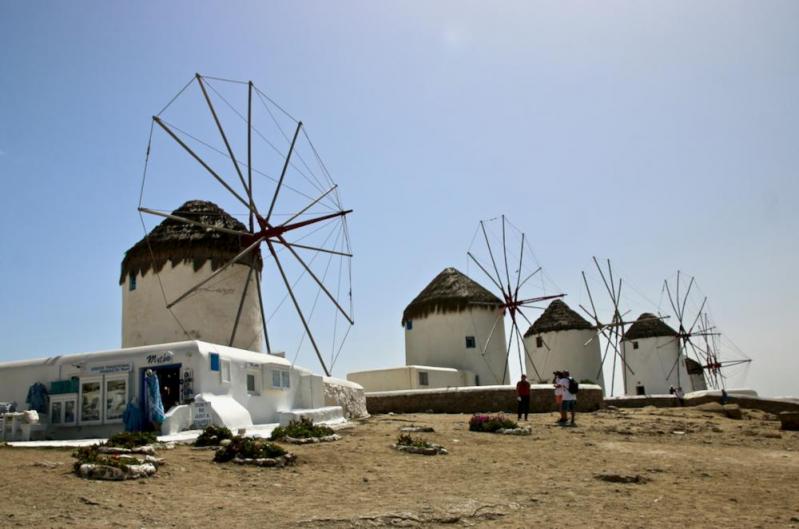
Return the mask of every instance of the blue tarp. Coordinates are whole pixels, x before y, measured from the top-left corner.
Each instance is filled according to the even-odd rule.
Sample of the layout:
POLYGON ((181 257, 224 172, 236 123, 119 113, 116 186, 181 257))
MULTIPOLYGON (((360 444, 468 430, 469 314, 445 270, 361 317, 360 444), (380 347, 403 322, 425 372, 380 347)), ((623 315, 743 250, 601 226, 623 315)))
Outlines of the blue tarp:
POLYGON ((126 432, 137 432, 142 430, 143 423, 141 410, 135 402, 129 402, 123 414, 123 420, 126 432))
POLYGON ((34 410, 40 413, 48 414, 48 392, 46 387, 41 383, 37 382, 29 388, 26 400, 30 410, 34 410))
POLYGON ((164 421, 165 417, 163 405, 160 393, 160 385, 158 377, 155 373, 151 372, 145 375, 146 388, 147 418, 154 424, 159 425, 164 421))

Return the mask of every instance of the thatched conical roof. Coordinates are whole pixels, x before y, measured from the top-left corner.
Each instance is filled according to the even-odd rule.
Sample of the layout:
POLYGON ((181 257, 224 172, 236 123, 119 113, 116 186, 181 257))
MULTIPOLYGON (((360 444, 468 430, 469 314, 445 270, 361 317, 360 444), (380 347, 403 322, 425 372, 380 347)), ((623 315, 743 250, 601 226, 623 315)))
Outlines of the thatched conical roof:
POLYGON ((546 332, 560 331, 578 329, 593 329, 592 325, 573 310, 561 299, 554 299, 538 319, 536 319, 524 335, 525 337, 546 332))
MULTIPOLYGON (((202 228, 198 226, 167 218, 127 251, 121 265, 120 285, 131 274, 145 275, 153 268, 157 274, 168 261, 174 266, 181 263, 192 263, 196 272, 209 260, 214 270, 220 267, 247 247, 249 243, 238 236, 202 228)), ((210 201, 192 200, 185 203, 173 212, 174 215, 211 225, 239 231, 247 231, 247 227, 210 201)), ((260 249, 256 249, 238 262, 242 264, 254 264, 259 271, 262 267, 260 249)))
POLYGON ((655 337, 672 337, 677 336, 677 332, 652 313, 642 313, 639 317, 630 327, 624 335, 624 340, 634 340, 655 337))
POLYGON ((448 267, 438 274, 404 310, 402 320, 403 326, 408 321, 417 318, 424 317, 431 313, 438 312, 444 313, 451 312, 460 312, 471 306, 479 306, 483 308, 499 308, 503 302, 496 296, 479 284, 453 267, 448 267), (481 305, 473 305, 477 302, 481 305))

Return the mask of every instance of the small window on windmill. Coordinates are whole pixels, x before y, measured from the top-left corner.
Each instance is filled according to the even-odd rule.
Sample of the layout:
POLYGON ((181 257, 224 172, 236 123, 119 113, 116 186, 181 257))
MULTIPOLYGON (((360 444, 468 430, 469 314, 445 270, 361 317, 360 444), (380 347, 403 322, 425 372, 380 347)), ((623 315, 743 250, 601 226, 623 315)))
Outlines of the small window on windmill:
POLYGON ((406 330, 410 331, 413 327, 412 320, 407 320, 405 324, 405 326, 406 330))
POLYGON ((476 346, 476 341, 474 336, 466 336, 465 339, 466 344, 466 348, 475 348, 476 346))
POLYGON ((639 348, 639 344, 638 341, 633 341, 633 349, 637 349, 639 348))
POLYGON ((537 336, 536 339, 536 346, 537 348, 541 348, 545 345, 543 343, 543 339, 541 336, 537 336))
POLYGON ((426 372, 418 372, 419 385, 422 386, 428 386, 429 384, 429 380, 428 373, 426 372))
POLYGON ((135 274, 131 272, 128 277, 129 279, 128 283, 129 291, 132 291, 136 290, 136 285, 137 287, 136 280, 136 276, 135 274))

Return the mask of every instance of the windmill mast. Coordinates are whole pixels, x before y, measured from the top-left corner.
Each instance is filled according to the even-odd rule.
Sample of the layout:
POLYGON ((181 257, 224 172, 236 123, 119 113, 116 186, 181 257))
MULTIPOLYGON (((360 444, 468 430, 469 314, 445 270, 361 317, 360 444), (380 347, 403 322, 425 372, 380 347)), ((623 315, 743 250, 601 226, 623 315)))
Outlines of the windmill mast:
POLYGON ((537 378, 542 379, 526 346, 519 324, 519 315, 531 326, 531 321, 525 314, 523 309, 542 309, 534 304, 544 301, 562 298, 567 294, 544 295, 526 298, 520 294, 522 287, 534 276, 542 271, 541 267, 537 267, 533 272, 522 278, 522 271, 524 267, 524 251, 526 239, 525 233, 521 233, 521 247, 519 253, 519 266, 513 275, 509 266, 506 227, 509 223, 503 213, 501 217, 501 243, 492 244, 485 227, 485 221, 480 220, 479 229, 482 233, 487 253, 493 269, 494 275, 489 272, 488 267, 481 262, 470 249, 467 253, 468 258, 490 279, 492 284, 501 292, 502 303, 499 310, 506 311, 510 318, 511 330, 506 351, 506 368, 503 374, 502 384, 506 383, 505 376, 514 340, 521 372, 525 372, 522 352, 532 368, 537 378), (494 255, 494 251, 498 250, 497 246, 501 246, 504 269, 504 279, 494 255), (515 285, 510 277, 515 276, 515 285))

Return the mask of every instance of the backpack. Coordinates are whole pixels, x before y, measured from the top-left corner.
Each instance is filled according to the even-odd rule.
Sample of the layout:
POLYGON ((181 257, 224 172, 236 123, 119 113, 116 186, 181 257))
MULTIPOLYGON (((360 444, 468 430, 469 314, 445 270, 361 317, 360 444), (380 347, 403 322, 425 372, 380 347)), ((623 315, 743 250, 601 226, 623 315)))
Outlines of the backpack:
POLYGON ((579 385, 577 381, 572 377, 571 377, 567 380, 569 380, 568 389, 569 393, 573 394, 577 394, 579 391, 579 385))

